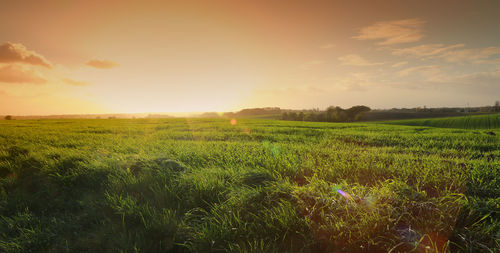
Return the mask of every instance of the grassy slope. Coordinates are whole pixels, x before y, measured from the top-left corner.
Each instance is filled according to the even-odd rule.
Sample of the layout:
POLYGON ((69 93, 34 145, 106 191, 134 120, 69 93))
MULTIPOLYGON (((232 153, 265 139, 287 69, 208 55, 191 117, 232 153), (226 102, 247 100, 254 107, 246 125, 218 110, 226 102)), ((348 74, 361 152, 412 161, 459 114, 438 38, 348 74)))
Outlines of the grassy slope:
POLYGON ((0 251, 11 252, 36 251, 106 252, 223 251, 347 251, 386 252, 391 249, 399 251, 448 248, 486 252, 500 249, 499 229, 500 173, 499 129, 494 136, 485 131, 429 128, 374 124, 342 124, 240 119, 234 127, 226 120, 192 119, 142 119, 138 120, 68 120, 0 121, 0 251), (343 197, 336 189, 350 194, 343 197))
POLYGON ((500 114, 491 114, 487 115, 480 115, 461 117, 432 118, 426 119, 399 120, 395 121, 388 121, 382 123, 389 124, 405 125, 414 126, 426 126, 448 128, 478 129, 491 129, 500 128, 500 114))

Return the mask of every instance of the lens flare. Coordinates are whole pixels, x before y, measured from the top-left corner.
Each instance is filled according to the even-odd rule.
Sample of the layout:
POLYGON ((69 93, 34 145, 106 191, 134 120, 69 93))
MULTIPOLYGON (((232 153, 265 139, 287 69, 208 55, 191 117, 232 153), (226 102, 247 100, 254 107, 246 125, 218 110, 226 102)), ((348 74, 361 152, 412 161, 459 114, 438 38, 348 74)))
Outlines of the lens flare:
POLYGON ((372 196, 365 196, 361 201, 362 206, 366 207, 369 210, 374 210, 376 202, 376 198, 372 196))
POLYGON ((231 119, 230 122, 230 124, 234 126, 234 125, 238 124, 237 123, 236 119, 231 119))
POLYGON ((271 149, 272 154, 275 155, 279 155, 281 152, 281 148, 277 145, 273 145, 271 149))
POLYGON ((268 140, 266 140, 262 142, 263 147, 268 150, 274 155, 276 156, 281 154, 281 147, 277 144, 272 143, 268 140))
POLYGON ((341 195, 348 200, 352 201, 353 199, 349 194, 341 190, 336 187, 335 187, 332 189, 341 195))
POLYGON ((262 143, 263 147, 267 149, 268 148, 270 147, 271 143, 269 140, 264 140, 262 143))

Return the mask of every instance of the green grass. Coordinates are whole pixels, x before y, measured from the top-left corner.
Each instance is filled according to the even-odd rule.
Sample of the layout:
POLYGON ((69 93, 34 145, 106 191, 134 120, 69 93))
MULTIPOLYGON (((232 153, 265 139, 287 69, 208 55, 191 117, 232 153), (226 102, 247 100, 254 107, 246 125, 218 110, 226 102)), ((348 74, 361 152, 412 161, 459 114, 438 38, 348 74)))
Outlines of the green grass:
POLYGON ((424 119, 399 120, 395 121, 388 121, 382 123, 389 124, 405 125, 414 126, 425 126, 447 128, 477 129, 491 129, 500 128, 500 114, 490 114, 486 115, 479 115, 459 117, 432 118, 424 119))
POLYGON ((243 252, 385 252, 430 251, 495 252, 500 251, 500 168, 499 129, 479 130, 432 128, 379 124, 345 124, 242 119, 234 126, 227 120, 199 119, 114 119, 110 120, 33 120, 0 122, 0 252, 201 252, 220 251, 243 252))

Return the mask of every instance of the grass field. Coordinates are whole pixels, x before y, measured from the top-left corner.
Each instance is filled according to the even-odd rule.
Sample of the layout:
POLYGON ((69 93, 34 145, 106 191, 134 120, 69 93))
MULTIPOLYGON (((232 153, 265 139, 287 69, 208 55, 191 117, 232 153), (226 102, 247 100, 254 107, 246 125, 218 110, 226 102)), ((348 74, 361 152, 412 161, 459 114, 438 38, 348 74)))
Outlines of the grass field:
POLYGON ((487 115, 479 115, 459 117, 432 118, 428 119, 416 119, 406 120, 388 121, 383 123, 390 124, 404 125, 415 126, 428 126, 433 127, 452 128, 475 129, 496 129, 500 128, 500 114, 489 114, 487 115))
POLYGON ((128 120, 113 119, 109 120, 52 120, 0 121, 0 252, 204 252, 217 251, 250 252, 391 252, 425 251, 500 252, 500 129, 477 130, 419 127, 368 123, 344 124, 244 119, 230 124, 229 120, 193 119, 142 119, 128 120))

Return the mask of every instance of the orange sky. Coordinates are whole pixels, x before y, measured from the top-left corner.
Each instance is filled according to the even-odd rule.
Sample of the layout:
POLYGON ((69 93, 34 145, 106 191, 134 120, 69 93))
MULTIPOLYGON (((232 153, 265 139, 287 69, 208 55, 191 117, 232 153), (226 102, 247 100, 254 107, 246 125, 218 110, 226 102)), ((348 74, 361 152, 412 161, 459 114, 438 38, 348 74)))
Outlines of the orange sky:
POLYGON ((500 1, 355 1, 242 1, 187 1, 0 1, 0 114, 30 115, 39 114, 229 111, 249 107, 278 106, 284 108, 324 108, 330 105, 350 106, 364 104, 374 108, 490 105, 500 98, 500 14, 500 1))

